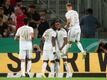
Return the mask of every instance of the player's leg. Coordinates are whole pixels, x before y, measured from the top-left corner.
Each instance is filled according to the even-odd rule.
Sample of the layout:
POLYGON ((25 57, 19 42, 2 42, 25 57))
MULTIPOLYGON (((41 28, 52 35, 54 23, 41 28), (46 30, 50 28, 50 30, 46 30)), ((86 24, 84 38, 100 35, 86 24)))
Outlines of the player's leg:
POLYGON ((66 78, 72 77, 72 73, 69 65, 67 61, 67 58, 63 58, 65 68, 67 72, 66 78))
POLYGON ((58 73, 60 72, 60 59, 55 59, 55 67, 56 77, 58 77, 58 73))
POLYGON ((43 60, 42 71, 42 75, 45 79, 46 78, 45 74, 47 65, 48 63, 48 59, 49 55, 48 57, 48 51, 43 51, 43 57, 42 55, 43 60))
POLYGON ((54 68, 55 66, 55 71, 56 75, 54 76, 58 77, 58 74, 60 70, 59 71, 60 65, 60 56, 61 58, 60 52, 58 47, 56 47, 56 51, 55 60, 55 64, 54 68))
POLYGON ((72 44, 72 33, 73 33, 70 29, 68 32, 68 40, 67 47, 70 48, 72 44))
POLYGON ((51 72, 49 75, 49 77, 54 77, 55 69, 55 56, 51 50, 49 53, 50 66, 51 72))
POLYGON ((26 52, 25 50, 20 50, 19 55, 19 57, 21 61, 21 76, 25 76, 25 64, 26 52))
POLYGON ((46 78, 45 73, 46 73, 46 69, 48 62, 48 60, 43 60, 42 71, 42 75, 45 79, 46 78))
POLYGON ((54 67, 55 65, 55 60, 51 60, 50 62, 51 62, 50 66, 51 72, 49 75, 49 77, 54 77, 54 72, 55 74, 54 70, 55 71, 54 67))
POLYGON ((31 69, 32 61, 31 62, 32 58, 32 50, 27 50, 27 60, 28 58, 27 62, 28 60, 27 65, 27 73, 29 73, 31 69))
POLYGON ((63 53, 61 54, 63 54, 62 57, 66 71, 67 71, 67 77, 66 75, 67 78, 72 77, 71 74, 72 74, 70 68, 70 67, 67 61, 67 47, 68 49, 67 44, 62 50, 63 53))
POLYGON ((81 32, 77 33, 76 36, 75 41, 78 47, 82 53, 85 58, 86 52, 83 48, 82 43, 81 45, 80 38, 81 32))

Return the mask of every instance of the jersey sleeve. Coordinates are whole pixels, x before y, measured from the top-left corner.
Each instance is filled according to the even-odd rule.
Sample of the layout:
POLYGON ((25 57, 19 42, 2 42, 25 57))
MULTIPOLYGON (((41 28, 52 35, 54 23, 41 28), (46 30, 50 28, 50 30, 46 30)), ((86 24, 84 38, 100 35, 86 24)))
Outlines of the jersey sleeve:
POLYGON ((20 36, 20 28, 19 28, 16 33, 16 36, 20 36))
POLYGON ((76 11, 72 13, 71 22, 72 22, 71 25, 75 25, 76 22, 77 24, 79 19, 78 18, 78 13, 76 11))
POLYGON ((52 37, 56 37, 56 32, 54 30, 52 33, 52 37))
POLYGON ((30 31, 32 33, 34 33, 34 31, 32 27, 30 31))
POLYGON ((42 37, 44 37, 45 39, 47 31, 47 30, 43 33, 42 37))
POLYGON ((70 19, 71 16, 70 13, 67 12, 65 15, 66 19, 70 19))
POLYGON ((63 36, 66 37, 67 37, 67 33, 64 29, 63 36))

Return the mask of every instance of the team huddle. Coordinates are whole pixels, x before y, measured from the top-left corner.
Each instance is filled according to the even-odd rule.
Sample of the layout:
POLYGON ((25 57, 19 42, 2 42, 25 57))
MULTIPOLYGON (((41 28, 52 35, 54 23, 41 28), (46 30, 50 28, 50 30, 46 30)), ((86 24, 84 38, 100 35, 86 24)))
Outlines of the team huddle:
MULTIPOLYGON (((42 55, 43 53, 42 57, 43 61, 42 70, 42 76, 45 77, 46 69, 48 63, 50 60, 50 67, 51 73, 50 71, 49 77, 56 77, 54 76, 58 77, 59 75, 60 69, 60 65, 59 65, 61 57, 63 59, 65 68, 67 72, 65 73, 67 73, 67 77, 72 77, 71 73, 72 73, 67 62, 67 57, 68 49, 72 46, 72 42, 75 42, 82 53, 83 54, 83 58, 85 58, 86 53, 82 46, 81 42, 80 44, 80 39, 81 31, 79 23, 79 17, 77 12, 73 10, 72 9, 72 4, 69 3, 66 5, 67 11, 65 15, 67 22, 65 26, 64 27, 61 25, 61 21, 60 20, 56 20, 51 24, 51 28, 46 30, 43 35, 42 38, 43 46, 42 44, 43 48, 42 55)), ((19 56, 21 60, 21 72, 22 76, 25 76, 25 59, 27 55, 28 60, 27 69, 27 73, 29 74, 31 67, 32 50, 32 40, 34 37, 34 35, 33 28, 28 26, 27 23, 28 25, 28 21, 26 18, 24 21, 26 25, 21 27, 21 28, 18 29, 16 34, 15 39, 20 38, 20 47, 19 56)))

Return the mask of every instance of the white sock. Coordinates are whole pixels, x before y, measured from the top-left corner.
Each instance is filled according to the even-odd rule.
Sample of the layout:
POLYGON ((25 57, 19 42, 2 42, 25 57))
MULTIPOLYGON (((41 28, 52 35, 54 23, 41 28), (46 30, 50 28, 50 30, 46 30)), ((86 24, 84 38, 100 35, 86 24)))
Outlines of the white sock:
POLYGON ((43 62, 42 68, 42 72, 45 73, 47 64, 47 62, 43 62))
POLYGON ((85 52, 83 48, 81 43, 79 42, 76 43, 78 47, 82 53, 85 52))
POLYGON ((25 75, 25 62, 21 62, 21 72, 24 77, 25 75))
POLYGON ((54 65, 56 64, 52 63, 50 65, 51 73, 54 77, 54 65))
POLYGON ((60 69, 59 62, 56 62, 56 67, 55 65, 56 71, 56 73, 59 73, 60 69))
POLYGON ((66 63, 68 62, 64 62, 64 63, 67 73, 70 73, 70 68, 68 64, 66 63))
POLYGON ((31 63, 32 65, 31 60, 29 60, 27 64, 27 73, 29 73, 31 69, 31 63))

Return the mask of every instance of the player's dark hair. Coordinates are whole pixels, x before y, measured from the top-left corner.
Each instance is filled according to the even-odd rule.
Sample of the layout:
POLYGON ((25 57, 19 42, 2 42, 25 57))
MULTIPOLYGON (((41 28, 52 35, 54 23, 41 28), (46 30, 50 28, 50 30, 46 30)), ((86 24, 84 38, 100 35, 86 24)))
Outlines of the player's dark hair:
POLYGON ((67 3, 66 5, 67 7, 71 7, 73 5, 71 3, 67 3))
POLYGON ((29 19, 28 18, 24 18, 23 21, 25 25, 29 23, 29 19))
POLYGON ((86 10, 86 14, 93 14, 93 9, 89 8, 87 9, 86 10))
POLYGON ((55 31, 56 30, 55 25, 55 21, 57 20, 53 20, 51 23, 50 27, 51 25, 51 29, 52 27, 55 31))
POLYGON ((59 22, 60 24, 61 22, 61 20, 57 19, 56 19, 55 23, 59 22))

